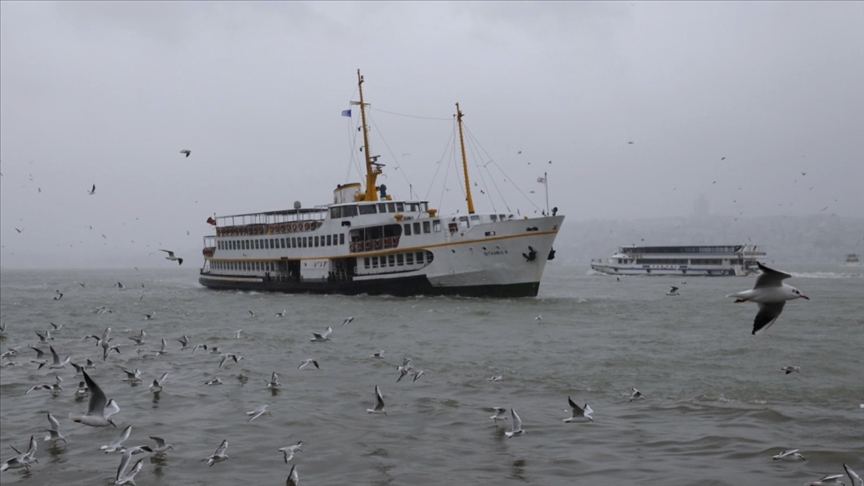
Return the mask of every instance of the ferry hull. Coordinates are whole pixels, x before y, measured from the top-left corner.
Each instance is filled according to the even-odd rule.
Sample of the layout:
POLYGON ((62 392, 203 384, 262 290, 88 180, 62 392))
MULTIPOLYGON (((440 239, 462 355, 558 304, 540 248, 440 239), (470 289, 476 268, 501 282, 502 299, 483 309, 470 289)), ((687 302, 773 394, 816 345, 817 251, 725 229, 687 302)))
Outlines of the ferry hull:
POLYGON ((702 268, 644 268, 622 267, 611 266, 607 264, 597 264, 591 264, 592 270, 602 273, 611 275, 626 276, 644 275, 655 276, 744 276, 759 273, 754 270, 745 270, 738 268, 714 268, 710 269, 702 268))
POLYGON ((432 296, 453 295, 472 297, 533 297, 538 294, 539 281, 522 283, 452 286, 435 286, 424 276, 417 276, 344 282, 300 281, 267 281, 262 278, 243 278, 206 276, 202 275, 199 279, 200 284, 210 289, 223 290, 262 291, 292 293, 355 295, 390 295, 400 297, 418 295, 428 295, 432 296))

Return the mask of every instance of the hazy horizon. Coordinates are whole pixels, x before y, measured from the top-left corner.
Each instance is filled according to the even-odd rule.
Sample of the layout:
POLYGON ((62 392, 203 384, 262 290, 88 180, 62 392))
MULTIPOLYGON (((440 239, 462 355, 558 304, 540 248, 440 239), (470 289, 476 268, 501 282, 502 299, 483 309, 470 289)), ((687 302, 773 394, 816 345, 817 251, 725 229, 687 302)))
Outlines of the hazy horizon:
POLYGON ((473 197, 477 210, 532 214, 547 207, 539 177, 549 174, 549 203, 567 217, 558 244, 567 244, 569 227, 592 221, 632 221, 690 217, 703 196, 710 214, 730 218, 835 218, 864 221, 864 2, 798 2, 340 3, 292 3, 0 2, 0 264, 4 268, 176 267, 161 257, 160 248, 176 250, 190 266, 201 266, 201 237, 212 232, 208 216, 287 209, 298 199, 306 206, 330 203, 335 185, 361 180, 357 106, 351 118, 339 116, 357 96, 356 69, 363 73, 372 151, 386 167, 382 182, 396 199, 419 197, 446 214, 465 209, 452 117, 457 101, 465 113, 473 197))

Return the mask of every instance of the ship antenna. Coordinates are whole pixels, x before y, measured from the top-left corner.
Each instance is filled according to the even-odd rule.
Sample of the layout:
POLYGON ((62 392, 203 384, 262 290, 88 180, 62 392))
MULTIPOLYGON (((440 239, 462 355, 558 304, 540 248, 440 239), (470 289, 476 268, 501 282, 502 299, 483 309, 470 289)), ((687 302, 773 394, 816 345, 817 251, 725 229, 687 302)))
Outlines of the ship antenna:
POLYGON ((462 117, 465 115, 461 112, 458 101, 456 104, 457 112, 456 117, 459 131, 461 151, 466 191, 466 197, 469 215, 475 213, 471 192, 468 171, 464 141, 462 126, 462 117))
POLYGON ((359 197, 360 200, 373 201, 377 201, 376 183, 377 175, 382 174, 381 165, 376 163, 377 157, 370 156, 368 134, 368 128, 366 122, 365 107, 368 105, 364 103, 362 85, 364 81, 359 69, 357 70, 358 80, 358 86, 360 102, 351 102, 352 105, 359 105, 361 113, 361 121, 364 143, 364 151, 366 166, 366 183, 365 194, 359 197))

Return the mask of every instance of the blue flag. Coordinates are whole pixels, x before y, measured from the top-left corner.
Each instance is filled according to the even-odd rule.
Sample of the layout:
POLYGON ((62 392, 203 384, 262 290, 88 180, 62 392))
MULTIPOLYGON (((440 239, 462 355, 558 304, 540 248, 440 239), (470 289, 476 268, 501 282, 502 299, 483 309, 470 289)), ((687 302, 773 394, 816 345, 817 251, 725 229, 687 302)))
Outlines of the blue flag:
POLYGON ((347 109, 349 110, 343 110, 341 113, 341 115, 347 117, 351 117, 351 109, 347 109))

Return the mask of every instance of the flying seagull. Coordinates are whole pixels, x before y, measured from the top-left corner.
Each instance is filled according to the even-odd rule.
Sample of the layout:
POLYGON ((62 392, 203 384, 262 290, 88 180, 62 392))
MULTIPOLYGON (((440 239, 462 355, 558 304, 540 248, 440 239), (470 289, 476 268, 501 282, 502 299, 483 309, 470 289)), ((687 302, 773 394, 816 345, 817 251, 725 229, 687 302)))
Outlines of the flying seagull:
POLYGON ((177 261, 179 265, 182 265, 183 259, 184 258, 179 258, 175 256, 174 252, 167 250, 161 249, 159 250, 168 253, 168 254, 169 255, 164 258, 167 259, 171 261, 177 261))
POLYGON ((94 195, 95 193, 95 184, 93 184, 91 190, 87 191, 89 195, 94 195))
POLYGON ((184 149, 179 152, 185 154, 185 158, 186 156, 187 158, 191 155, 191 151, 187 149, 184 149))
POLYGON ((207 461, 208 466, 211 466, 218 462, 221 462, 229 458, 225 452, 228 446, 228 440, 223 440, 221 444, 217 449, 215 453, 208 458, 204 459, 204 461, 207 461))
POLYGON ((678 287, 672 286, 671 287, 670 291, 665 294, 668 296, 677 296, 681 295, 678 293, 678 287))
POLYGON ((507 416, 506 415, 507 409, 502 407, 493 407, 493 410, 497 413, 489 418, 493 420, 494 424, 495 422, 496 424, 498 420, 507 420, 507 416))
POLYGON ((632 391, 632 393, 629 401, 631 402, 636 399, 644 399, 644 397, 642 393, 634 387, 631 387, 632 391))
POLYGON ((799 449, 794 449, 790 450, 786 450, 772 457, 773 460, 802 461, 807 460, 799 453, 799 449))
POLYGON ((514 409, 511 408, 512 422, 512 427, 511 431, 504 433, 508 438, 512 438, 513 436, 523 434, 524 432, 521 427, 521 420, 514 409))
POLYGON ((781 282, 786 278, 790 279, 791 275, 769 268, 757 262, 758 267, 762 272, 757 278, 754 288, 726 296, 736 298, 735 303, 752 301, 758 304, 759 310, 755 318, 752 333, 754 335, 772 325, 780 315, 787 300, 802 298, 809 300, 809 298, 797 289, 781 282))
POLYGON ((569 423, 583 418, 587 419, 592 422, 594 421, 591 415, 593 411, 587 403, 586 403, 584 407, 579 407, 568 395, 568 402, 572 410, 571 417, 562 420, 566 423, 569 423))
POLYGON ((787 366, 782 368, 781 367, 781 371, 785 371, 785 374, 789 374, 793 372, 797 372, 800 373, 800 367, 798 366, 787 366))
POLYGON ((376 406, 372 409, 367 409, 367 413, 382 413, 386 415, 386 411, 384 409, 385 403, 384 405, 383 397, 378 386, 376 384, 375 388, 376 398, 376 406))
POLYGON ((70 414, 70 418, 75 422, 94 427, 103 427, 108 425, 117 426, 110 417, 120 411, 120 409, 116 402, 112 399, 108 401, 104 392, 90 377, 84 370, 81 370, 87 385, 91 392, 88 407, 88 411, 82 415, 76 415, 70 414))

